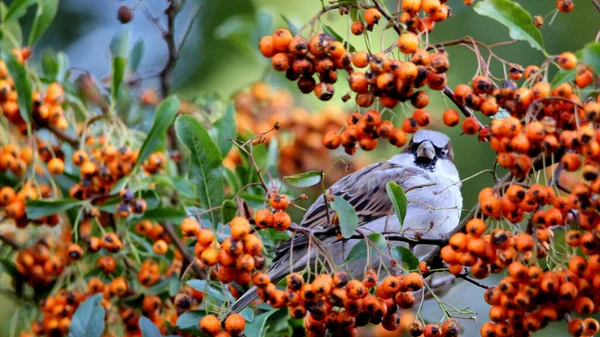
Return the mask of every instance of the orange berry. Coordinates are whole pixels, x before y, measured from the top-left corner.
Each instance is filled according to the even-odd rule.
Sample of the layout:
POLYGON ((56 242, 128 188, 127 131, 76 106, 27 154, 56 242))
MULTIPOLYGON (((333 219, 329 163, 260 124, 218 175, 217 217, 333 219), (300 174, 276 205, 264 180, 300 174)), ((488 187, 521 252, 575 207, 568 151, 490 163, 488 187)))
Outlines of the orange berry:
POLYGON ((464 119, 462 123, 462 129, 465 134, 469 135, 473 135, 479 132, 480 130, 480 125, 476 118, 471 116, 464 119))
POLYGON ((275 30, 273 34, 273 44, 274 48, 278 51, 287 51, 289 45, 292 41, 293 37, 292 33, 287 29, 285 28, 281 28, 276 30, 275 30))
POLYGON ((289 214, 284 211, 278 211, 273 214, 273 227, 277 230, 282 231, 286 230, 290 227, 291 223, 291 218, 289 214))
POLYGON ((418 49, 419 45, 419 39, 417 35, 413 33, 403 33, 398 39, 397 44, 400 51, 401 52, 405 54, 409 54, 413 53, 418 49))
POLYGON ((445 125, 452 127, 457 125, 460 121, 460 117, 459 113, 455 110, 451 109, 448 109, 444 111, 443 116, 443 121, 445 125))
POLYGON ((213 336, 220 332, 221 328, 221 323, 217 317, 214 315, 210 314, 205 316, 200 320, 199 325, 201 331, 206 334, 213 336))
POLYGON ((252 228, 249 222, 246 218, 238 216, 233 219, 230 221, 231 237, 234 239, 242 239, 245 235, 249 234, 252 228))
POLYGON ((244 330, 245 326, 245 321, 243 317, 239 314, 230 314, 226 319, 224 323, 225 330, 230 333, 230 334, 235 335, 241 334, 244 330))
POLYGON ((51 175, 61 175, 64 171, 64 163, 61 159, 57 158, 52 158, 48 163, 48 169, 51 175))

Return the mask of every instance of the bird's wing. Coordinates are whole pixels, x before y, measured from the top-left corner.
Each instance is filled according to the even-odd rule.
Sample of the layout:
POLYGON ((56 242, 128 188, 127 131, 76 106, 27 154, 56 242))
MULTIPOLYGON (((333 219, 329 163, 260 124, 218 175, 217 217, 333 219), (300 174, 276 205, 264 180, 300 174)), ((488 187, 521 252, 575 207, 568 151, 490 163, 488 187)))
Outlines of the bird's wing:
MULTIPOLYGON (((418 174, 418 168, 406 167, 387 161, 374 164, 366 167, 343 178, 330 187, 331 192, 337 197, 342 197, 354 207, 359 220, 359 225, 366 223, 378 218, 387 216, 393 210, 393 205, 386 192, 386 184, 389 182, 395 182, 402 186, 407 176, 418 174)), ((329 208, 329 219, 332 219, 335 213, 331 208, 326 205, 322 195, 309 207, 301 223, 302 226, 311 228, 320 227, 326 228, 328 224, 327 208, 329 208)))

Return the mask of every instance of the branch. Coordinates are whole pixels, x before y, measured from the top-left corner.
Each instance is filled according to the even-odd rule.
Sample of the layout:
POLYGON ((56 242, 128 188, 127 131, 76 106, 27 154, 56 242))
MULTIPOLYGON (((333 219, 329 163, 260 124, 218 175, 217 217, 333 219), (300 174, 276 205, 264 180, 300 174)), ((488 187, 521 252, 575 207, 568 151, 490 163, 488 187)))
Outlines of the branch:
POLYGON ((484 289, 489 289, 490 287, 472 278, 466 274, 458 274, 457 277, 462 279, 472 284, 484 289))
POLYGON ((48 130, 52 133, 59 139, 68 143, 74 148, 78 148, 79 146, 79 142, 78 138, 62 130, 54 125, 50 124, 45 125, 40 126, 48 130))
POLYGON ((171 79, 172 73, 179 57, 179 52, 175 40, 175 19, 179 11, 179 1, 171 1, 165 12, 167 16, 167 27, 166 31, 163 31, 163 36, 168 48, 168 60, 164 67, 160 73, 160 83, 161 93, 163 97, 166 97, 170 91, 171 79))
POLYGON ((455 99, 453 91, 447 86, 442 89, 442 90, 445 95, 453 102, 466 117, 473 117, 478 123, 480 128, 483 128, 483 124, 479 121, 471 109, 459 102, 455 99))
MULTIPOLYGON (((195 257, 191 255, 191 254, 187 248, 180 239, 175 232, 174 228, 172 223, 165 222, 160 224, 164 229, 182 255, 185 263, 191 265, 197 277, 201 278, 205 278, 206 274, 195 262, 195 257)), ((185 265, 182 268, 182 270, 186 270, 185 265)))
POLYGON ((600 10, 600 3, 596 0, 591 0, 594 5, 597 9, 599 12, 600 10))
POLYGON ((400 35, 402 32, 402 28, 389 13, 388 13, 386 8, 381 4, 379 0, 373 0, 373 2, 375 6, 386 20, 387 20, 392 23, 392 26, 395 31, 400 35))

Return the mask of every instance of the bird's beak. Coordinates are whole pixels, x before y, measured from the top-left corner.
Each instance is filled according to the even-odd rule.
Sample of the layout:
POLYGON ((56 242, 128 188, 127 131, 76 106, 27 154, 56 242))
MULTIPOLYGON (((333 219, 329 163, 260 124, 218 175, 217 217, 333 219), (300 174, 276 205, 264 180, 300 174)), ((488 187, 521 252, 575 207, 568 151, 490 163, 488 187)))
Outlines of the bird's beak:
POLYGON ((423 141, 419 146, 416 152, 417 155, 417 159, 432 161, 436 156, 436 152, 434 147, 432 143, 428 141, 423 141))

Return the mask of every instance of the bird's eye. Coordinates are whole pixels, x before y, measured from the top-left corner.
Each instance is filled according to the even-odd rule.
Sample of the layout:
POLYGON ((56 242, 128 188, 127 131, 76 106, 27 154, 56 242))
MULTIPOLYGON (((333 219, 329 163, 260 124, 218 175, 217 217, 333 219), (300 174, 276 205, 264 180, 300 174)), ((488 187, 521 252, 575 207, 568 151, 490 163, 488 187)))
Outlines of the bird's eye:
POLYGON ((440 149, 436 151, 438 156, 439 157, 443 158, 447 156, 448 152, 448 150, 444 148, 442 149, 440 149))

